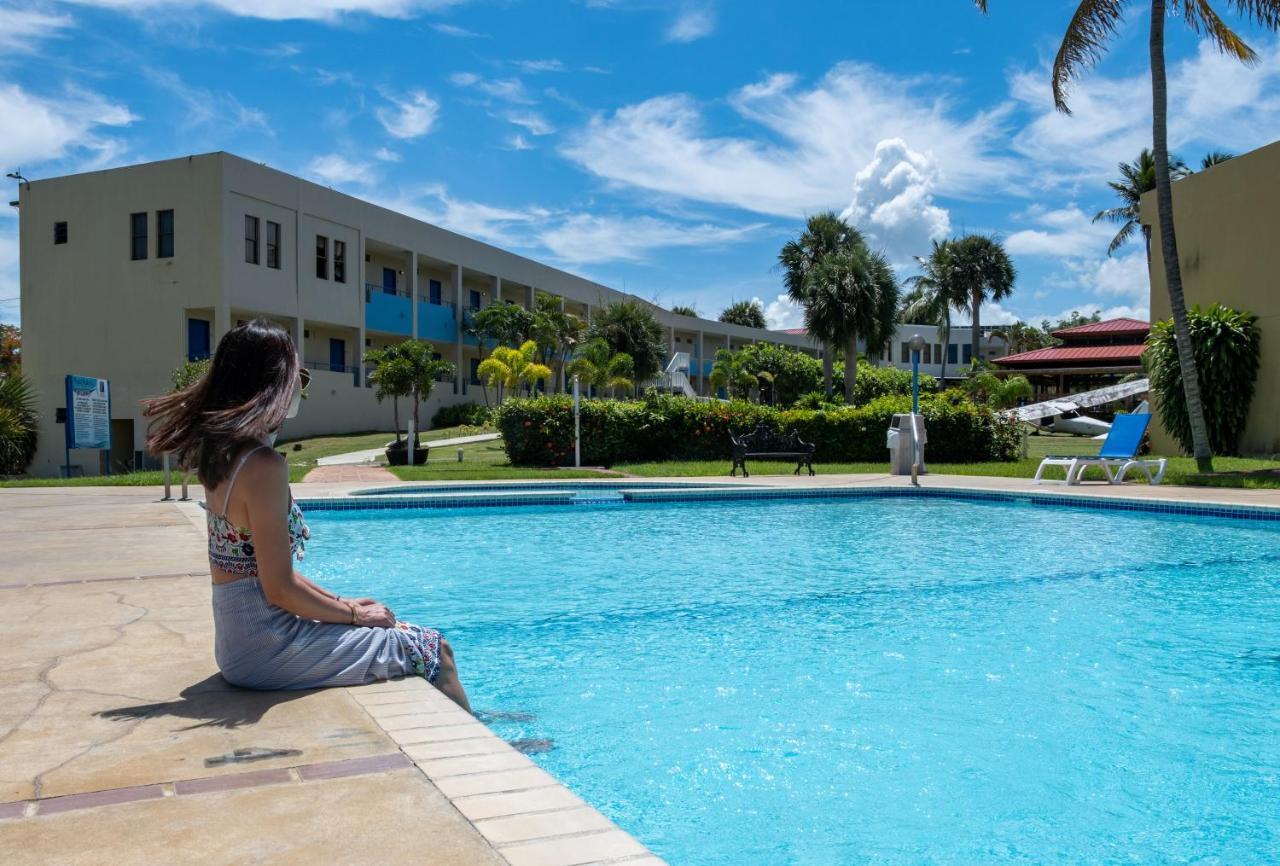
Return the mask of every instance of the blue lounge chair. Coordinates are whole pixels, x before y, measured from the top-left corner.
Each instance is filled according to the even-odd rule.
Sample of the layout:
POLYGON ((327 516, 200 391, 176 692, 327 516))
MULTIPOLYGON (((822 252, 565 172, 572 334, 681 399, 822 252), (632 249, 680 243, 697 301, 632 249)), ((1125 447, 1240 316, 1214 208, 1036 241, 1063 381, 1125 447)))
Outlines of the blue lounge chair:
POLYGON ((1084 470, 1093 466, 1101 467, 1106 475, 1109 484, 1122 484, 1129 469, 1139 469, 1151 484, 1160 484, 1166 468, 1165 458, 1143 459, 1136 456, 1151 419, 1150 413, 1117 415, 1097 456, 1047 456, 1042 461, 1033 480, 1040 484, 1045 468, 1051 466, 1062 466, 1066 468, 1066 484, 1073 485, 1079 484, 1084 470))

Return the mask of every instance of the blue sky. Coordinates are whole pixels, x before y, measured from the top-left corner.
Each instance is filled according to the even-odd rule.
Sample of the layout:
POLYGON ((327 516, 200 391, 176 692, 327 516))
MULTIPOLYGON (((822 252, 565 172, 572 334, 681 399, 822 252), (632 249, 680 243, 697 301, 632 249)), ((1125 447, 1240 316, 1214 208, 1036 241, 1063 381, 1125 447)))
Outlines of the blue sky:
MULTIPOLYGON (((1089 215, 1112 203, 1106 181, 1150 139, 1144 4, 1137 1, 1108 58, 1074 88, 1071 118, 1053 113, 1046 70, 1075 2, 995 0, 986 19, 967 0, 734 2, 706 0, 97 0, 23 3, 0 1, 0 166, 36 178, 222 149, 261 161, 665 304, 686 303, 713 317, 732 300, 760 298, 774 327, 795 326, 800 313, 780 299, 776 253, 812 213, 833 208, 864 229, 907 277, 931 239, 973 230, 1004 237, 1021 273, 1013 299, 984 311, 984 321, 1055 317, 1072 311, 1146 315, 1146 263, 1137 243, 1110 260, 1104 252, 1113 228, 1090 224, 1089 215)), ((1240 152, 1269 143, 1280 129, 1280 44, 1237 21, 1261 57, 1247 68, 1200 44, 1175 21, 1170 24, 1171 142, 1177 153, 1195 164, 1210 148, 1240 152)), ((18 319, 17 216, 8 207, 0 218, 0 322, 18 319)))

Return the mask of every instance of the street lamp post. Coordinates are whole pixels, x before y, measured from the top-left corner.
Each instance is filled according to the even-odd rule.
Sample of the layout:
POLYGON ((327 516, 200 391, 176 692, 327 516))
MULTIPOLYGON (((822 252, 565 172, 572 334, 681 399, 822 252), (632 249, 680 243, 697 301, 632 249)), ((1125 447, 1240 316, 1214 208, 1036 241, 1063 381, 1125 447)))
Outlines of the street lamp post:
POLYGON ((909 339, 912 361, 912 409, 911 424, 913 456, 911 475, 913 486, 919 486, 918 477, 921 461, 920 433, 922 424, 919 415, 919 364, 922 350, 926 342, 919 334, 915 334, 909 339))
POLYGON ((574 437, 575 459, 575 468, 580 468, 580 379, 578 373, 573 376, 573 404, 575 433, 574 437))

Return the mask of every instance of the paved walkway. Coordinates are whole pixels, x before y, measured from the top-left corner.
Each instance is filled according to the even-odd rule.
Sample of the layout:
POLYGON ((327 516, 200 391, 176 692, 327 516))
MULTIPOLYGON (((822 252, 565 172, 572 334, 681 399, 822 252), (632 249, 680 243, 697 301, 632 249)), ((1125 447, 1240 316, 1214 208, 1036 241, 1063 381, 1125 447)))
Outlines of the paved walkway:
MULTIPOLYGON (((323 457, 317 459, 317 466, 329 466, 374 463, 385 454, 385 446, 380 448, 361 450, 323 457)), ((500 433, 486 433, 428 441, 420 439, 420 447, 425 445, 431 449, 465 445, 479 442, 492 441, 500 438, 500 433)))
POLYGON ((304 483, 323 482, 358 482, 362 484, 393 482, 398 482, 399 478, 383 467, 370 465, 321 465, 311 470, 304 478, 304 483))

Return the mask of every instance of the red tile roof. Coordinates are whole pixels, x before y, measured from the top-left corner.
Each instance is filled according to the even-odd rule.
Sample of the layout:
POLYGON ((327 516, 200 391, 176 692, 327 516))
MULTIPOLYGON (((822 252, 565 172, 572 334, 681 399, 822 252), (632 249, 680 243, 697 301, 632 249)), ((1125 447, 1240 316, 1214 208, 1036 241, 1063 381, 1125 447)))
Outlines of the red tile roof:
POLYGON ((782 329, 781 333, 784 333, 794 335, 807 335, 807 329, 803 328, 793 328, 791 329, 782 329))
POLYGON ((1091 336, 1098 335, 1141 334, 1144 338, 1150 331, 1150 322, 1129 318, 1118 318, 1054 331, 1053 335, 1059 337, 1091 336))
POLYGON ((1033 366, 1086 364, 1109 361, 1125 364, 1138 364, 1146 345, 1142 343, 1127 345, 1097 346, 1066 346, 1045 348, 994 359, 993 363, 1003 366, 1033 366))

